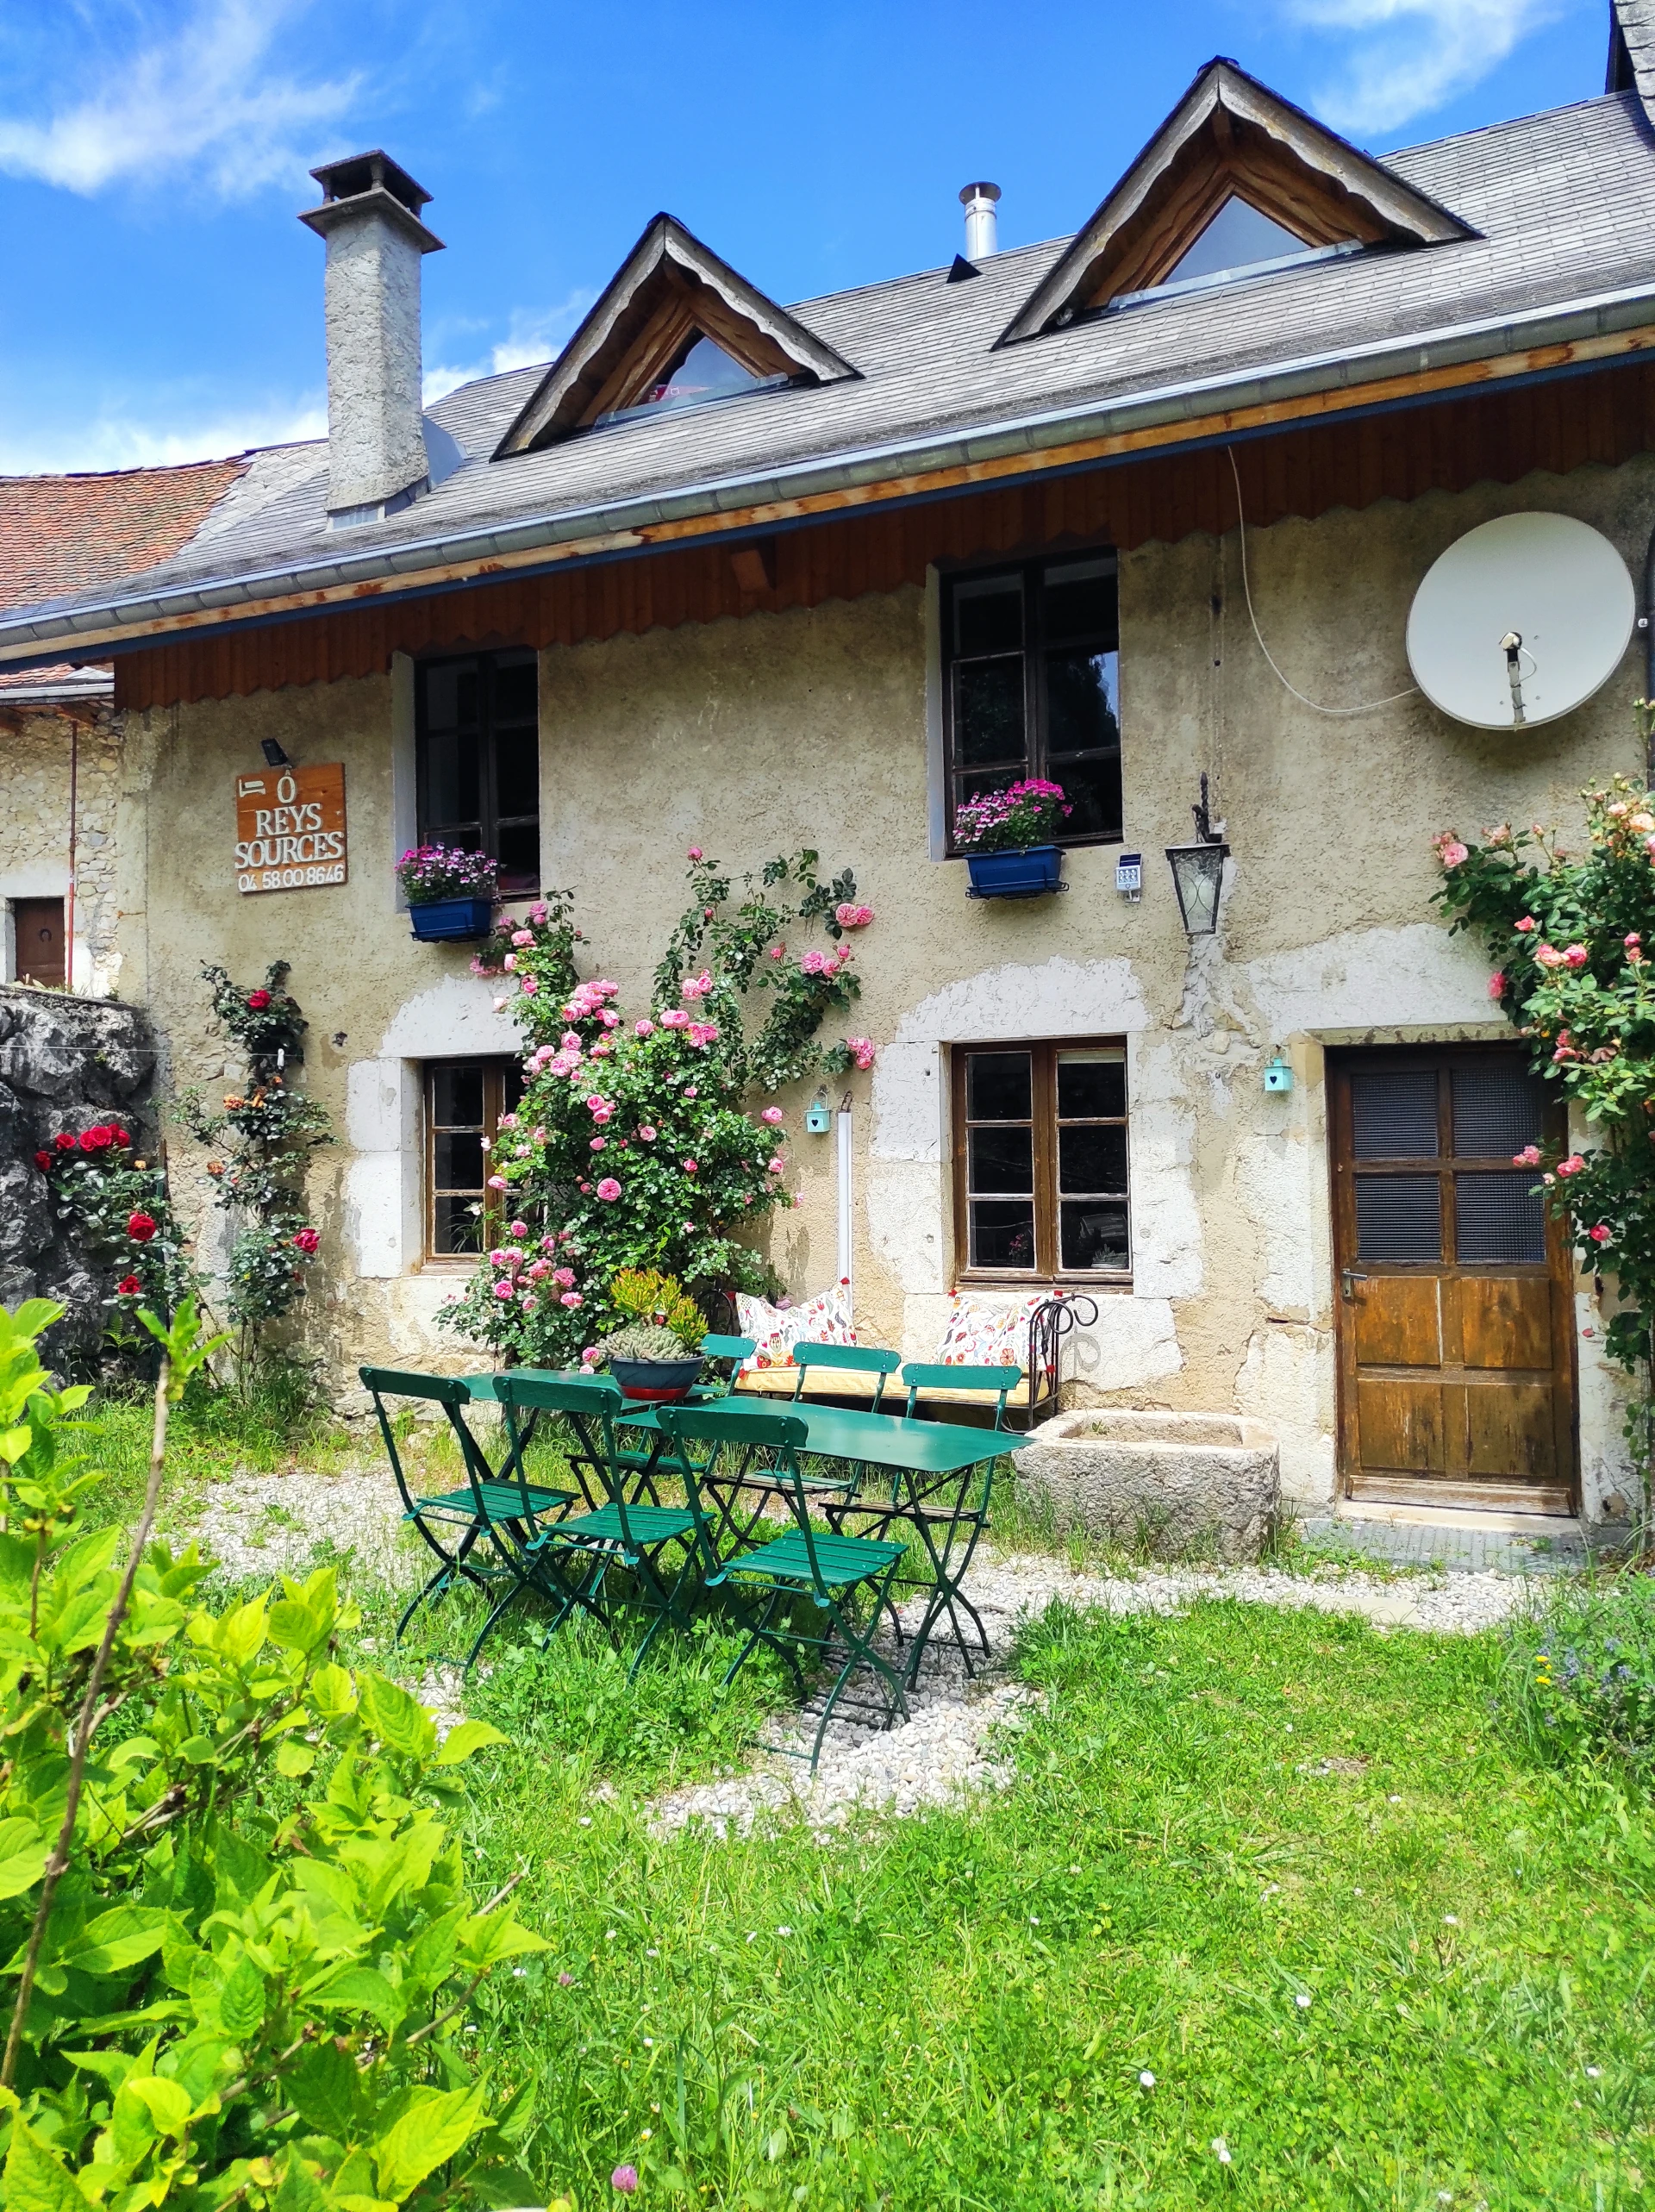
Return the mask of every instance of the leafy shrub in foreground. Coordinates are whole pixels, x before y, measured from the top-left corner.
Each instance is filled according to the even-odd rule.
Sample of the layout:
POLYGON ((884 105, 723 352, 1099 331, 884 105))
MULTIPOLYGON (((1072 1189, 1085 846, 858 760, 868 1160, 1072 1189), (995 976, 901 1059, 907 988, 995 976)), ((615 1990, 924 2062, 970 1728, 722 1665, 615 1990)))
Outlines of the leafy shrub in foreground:
POLYGON ((1539 1615, 1519 1622, 1512 1631, 1499 1693, 1501 1715, 1532 1753, 1549 1764, 1610 1760, 1645 1783, 1655 1778, 1655 1579, 1639 1573, 1594 1583, 1559 1584, 1539 1615))
POLYGON ((479 1907, 467 1896, 460 1851, 436 1810, 457 1797, 453 1770, 498 1733, 478 1721, 462 1723, 440 1748, 429 1715, 396 1683, 339 1664, 336 1637, 353 1622, 329 1569, 219 1614, 192 1603, 207 1563, 145 1542, 160 1489, 167 1398, 205 1354, 190 1308, 167 1334, 152 1474, 135 1554, 121 1565, 121 1531, 76 1527, 76 1495, 95 1478, 66 1456, 85 1390, 53 1391, 35 1343, 61 1309, 36 1301, 0 1318, 0 1968, 9 2026, 0 2080, 4 2203, 57 2212, 86 2203, 193 2212, 354 2212, 521 2197, 521 2178, 501 2165, 509 2141, 529 2119, 523 2096, 490 2120, 490 2084, 474 2078, 461 2037, 471 1996, 497 1961, 545 1946, 497 1897, 479 1907))

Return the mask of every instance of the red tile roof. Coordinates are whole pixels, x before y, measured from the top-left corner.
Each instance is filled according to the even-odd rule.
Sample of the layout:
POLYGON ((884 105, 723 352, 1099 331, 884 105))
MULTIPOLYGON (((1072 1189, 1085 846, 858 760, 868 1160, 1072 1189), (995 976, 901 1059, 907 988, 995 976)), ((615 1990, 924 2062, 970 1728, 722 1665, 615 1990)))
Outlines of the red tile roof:
POLYGON ((141 571, 172 556, 196 531, 222 493, 246 472, 246 460, 233 459, 95 474, 0 478, 0 609, 34 604, 141 571))

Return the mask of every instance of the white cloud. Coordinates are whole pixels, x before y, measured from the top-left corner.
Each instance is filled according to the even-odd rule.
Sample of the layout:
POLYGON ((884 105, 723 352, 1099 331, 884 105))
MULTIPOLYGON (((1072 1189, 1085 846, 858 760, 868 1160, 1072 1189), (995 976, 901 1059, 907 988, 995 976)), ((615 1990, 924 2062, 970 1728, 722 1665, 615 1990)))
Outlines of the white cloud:
POLYGON ((318 400, 287 408, 275 403, 263 409, 179 416, 170 421, 143 422, 114 412, 57 427, 42 426, 23 434, 0 433, 0 474, 97 472, 229 457, 254 447, 324 438, 327 431, 326 407, 318 400))
POLYGON ((428 406, 467 381, 552 361, 597 296, 590 289, 578 287, 554 307, 535 310, 515 309, 511 314, 507 337, 493 346, 486 355, 466 365, 435 365, 424 371, 423 399, 428 406))
POLYGON ((294 141, 310 143, 320 128, 341 119, 355 100, 359 78, 308 82, 279 74, 269 65, 270 48, 279 32, 303 9, 304 0, 198 0, 183 22, 170 7, 160 22, 144 17, 145 36, 130 50, 105 49, 88 62, 86 22, 78 23, 72 49, 48 79, 59 99, 44 118, 0 116, 0 172, 32 178, 85 196, 124 181, 150 181, 186 167, 228 197, 241 197, 274 181, 287 181, 305 165, 294 141))
POLYGON ((1571 0, 1285 0, 1285 13, 1310 28, 1340 34, 1350 56, 1340 76, 1318 89, 1315 110, 1336 128, 1351 132, 1383 134, 1434 110, 1483 80, 1529 35, 1564 12, 1571 0))

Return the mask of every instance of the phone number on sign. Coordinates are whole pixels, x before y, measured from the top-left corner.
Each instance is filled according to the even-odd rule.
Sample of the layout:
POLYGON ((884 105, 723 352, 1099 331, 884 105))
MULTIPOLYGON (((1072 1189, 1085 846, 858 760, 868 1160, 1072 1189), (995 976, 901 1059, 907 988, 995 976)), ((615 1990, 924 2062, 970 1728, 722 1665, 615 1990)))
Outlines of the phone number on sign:
POLYGON ((261 869, 240 872, 237 878, 238 890, 243 893, 340 884, 347 881, 346 864, 340 862, 328 865, 261 869))

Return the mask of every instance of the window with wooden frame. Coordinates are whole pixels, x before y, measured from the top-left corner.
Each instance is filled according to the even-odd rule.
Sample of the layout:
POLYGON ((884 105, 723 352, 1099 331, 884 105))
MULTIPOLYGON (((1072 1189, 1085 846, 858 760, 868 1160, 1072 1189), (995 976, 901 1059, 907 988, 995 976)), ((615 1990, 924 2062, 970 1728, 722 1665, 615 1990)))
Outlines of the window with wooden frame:
POLYGON ((534 893, 540 883, 540 785, 537 655, 528 649, 426 662, 418 670, 416 728, 419 841, 439 844, 489 853, 499 862, 498 889, 507 897, 534 893))
POLYGON ((1071 809, 1060 834, 1063 843, 1120 841, 1123 833, 1116 557, 1107 553, 1031 561, 992 571, 948 575, 943 582, 944 697, 952 852, 953 816, 963 802, 1034 777, 1059 784, 1071 809))
POLYGON ((961 1281, 1044 1282, 1077 1278, 1130 1279, 1131 1263, 1126 1049, 1121 1041, 1058 1042, 958 1047, 952 1054, 957 1272, 961 1281))
POLYGON ((512 1059, 428 1063, 424 1073, 425 1173, 425 1253, 430 1259, 476 1255, 498 1237, 503 1211, 496 1195, 488 1190, 489 1159, 503 1115, 514 1111, 524 1090, 521 1065, 512 1059))

